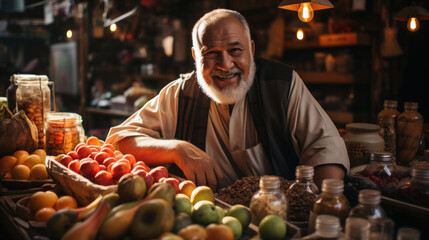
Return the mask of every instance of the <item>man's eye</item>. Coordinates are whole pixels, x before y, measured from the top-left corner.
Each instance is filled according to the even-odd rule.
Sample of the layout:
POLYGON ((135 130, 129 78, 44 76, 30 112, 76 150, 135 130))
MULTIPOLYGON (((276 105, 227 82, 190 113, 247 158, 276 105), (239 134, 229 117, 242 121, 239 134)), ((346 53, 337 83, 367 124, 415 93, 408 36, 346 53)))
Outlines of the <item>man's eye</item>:
POLYGON ((241 53, 242 52, 240 48, 234 48, 230 50, 230 53, 233 55, 237 55, 241 53))
POLYGON ((215 57, 217 56, 217 52, 213 51, 208 51, 210 52, 207 52, 203 55, 206 57, 210 57, 208 58, 215 57))

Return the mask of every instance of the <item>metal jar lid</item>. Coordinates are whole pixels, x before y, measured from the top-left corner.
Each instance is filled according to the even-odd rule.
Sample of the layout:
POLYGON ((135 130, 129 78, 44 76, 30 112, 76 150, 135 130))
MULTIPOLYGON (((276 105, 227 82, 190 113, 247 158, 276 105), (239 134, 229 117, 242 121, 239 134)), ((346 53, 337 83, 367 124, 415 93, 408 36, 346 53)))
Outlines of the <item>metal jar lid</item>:
POLYGON ((364 123, 348 123, 350 124, 346 124, 346 127, 347 131, 362 133, 377 132, 380 130, 380 126, 376 124, 364 123))
POLYGON ((393 157, 392 153, 388 152, 373 152, 372 154, 371 152, 370 159, 371 161, 388 162, 392 162, 393 158, 393 157))

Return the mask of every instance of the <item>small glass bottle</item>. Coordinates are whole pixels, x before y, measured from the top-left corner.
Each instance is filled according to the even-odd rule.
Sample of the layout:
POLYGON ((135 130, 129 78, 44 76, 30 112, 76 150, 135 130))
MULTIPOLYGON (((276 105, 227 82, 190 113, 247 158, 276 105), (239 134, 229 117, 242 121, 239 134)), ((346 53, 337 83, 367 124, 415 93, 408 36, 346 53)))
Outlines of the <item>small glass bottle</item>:
POLYGON ((397 238, 397 240, 420 240, 420 232, 418 229, 407 227, 403 227, 398 229, 397 238))
POLYGON ((396 154, 396 127, 397 117, 401 114, 397 110, 397 101, 393 100, 384 100, 384 108, 378 115, 378 123, 381 127, 380 134, 383 138, 385 142, 385 151, 390 152, 395 156, 396 154))
POLYGON ((349 217, 357 217, 364 218, 368 220, 371 220, 379 218, 385 217, 386 215, 384 211, 380 205, 380 201, 381 195, 379 191, 375 190, 364 189, 364 190, 359 191, 359 196, 358 198, 359 204, 350 210, 349 217))
POLYGON ((370 238, 370 227, 371 225, 369 221, 365 219, 361 218, 349 217, 346 221, 345 231, 346 239, 349 240, 369 240, 370 238))
POLYGON ((312 166, 301 165, 296 167, 296 180, 289 188, 286 193, 287 206, 288 212, 287 216, 289 221, 294 222, 305 223, 303 227, 307 228, 308 221, 310 212, 313 206, 319 191, 317 187, 313 182, 314 170, 312 166))
POLYGON ((252 224, 259 225, 260 221, 267 215, 271 214, 273 215, 277 215, 286 220, 287 208, 285 195, 280 189, 280 181, 279 177, 270 175, 265 175, 261 177, 259 185, 261 189, 255 193, 252 197, 250 203, 250 210, 252 217, 252 224))
POLYGON ((324 179, 322 182, 322 193, 317 197, 313 207, 310 213, 309 226, 308 231, 309 235, 315 231, 315 224, 316 216, 322 214, 326 214, 336 216, 340 219, 340 223, 344 226, 345 220, 347 218, 350 208, 349 203, 347 199, 343 194, 344 186, 343 180, 337 179, 324 179))
POLYGON ((343 137, 347 150, 350 161, 350 167, 353 167, 366 164, 369 162, 370 153, 374 152, 383 151, 385 146, 384 139, 379 135, 380 126, 376 124, 364 123, 350 123, 346 125, 347 133, 343 137))
POLYGON ((418 108, 418 102, 404 102, 404 112, 398 116, 397 129, 397 163, 401 165, 408 165, 415 157, 418 150, 423 131, 423 118, 421 114, 417 112, 418 108))
POLYGON ((335 240, 341 237, 342 237, 341 226, 338 217, 329 215, 321 214, 323 215, 318 215, 316 219, 315 232, 302 238, 302 240, 335 240))
POLYGON ((429 162, 418 162, 412 165, 411 172, 411 179, 403 185, 398 187, 397 194, 397 199, 410 203, 429 208, 429 162))

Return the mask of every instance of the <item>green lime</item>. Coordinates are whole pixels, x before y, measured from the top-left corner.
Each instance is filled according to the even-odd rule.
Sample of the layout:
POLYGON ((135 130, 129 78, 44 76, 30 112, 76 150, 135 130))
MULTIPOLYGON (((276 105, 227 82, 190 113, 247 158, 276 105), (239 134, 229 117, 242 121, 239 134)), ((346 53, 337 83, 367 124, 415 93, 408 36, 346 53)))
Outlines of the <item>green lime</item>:
POLYGON ((222 220, 222 219, 225 215, 225 213, 224 209, 219 206, 216 206, 216 208, 218 215, 218 221, 216 221, 220 224, 222 220))
POLYGON ((251 214, 249 209, 245 206, 240 204, 238 204, 231 206, 228 210, 225 216, 232 216, 238 219, 240 222, 244 230, 245 229, 246 229, 250 223, 251 219, 251 214))
POLYGON ((222 224, 226 225, 227 226, 232 230, 234 235, 234 239, 236 239, 236 240, 240 238, 242 234, 242 226, 239 220, 234 217, 230 216, 224 216, 226 217, 222 218, 222 224))
POLYGON ((279 239, 279 240, 284 238, 286 234, 286 224, 284 220, 280 217, 276 215, 266 215, 261 221, 259 225, 259 234, 261 238, 261 239, 265 240, 266 239, 275 240, 279 239))

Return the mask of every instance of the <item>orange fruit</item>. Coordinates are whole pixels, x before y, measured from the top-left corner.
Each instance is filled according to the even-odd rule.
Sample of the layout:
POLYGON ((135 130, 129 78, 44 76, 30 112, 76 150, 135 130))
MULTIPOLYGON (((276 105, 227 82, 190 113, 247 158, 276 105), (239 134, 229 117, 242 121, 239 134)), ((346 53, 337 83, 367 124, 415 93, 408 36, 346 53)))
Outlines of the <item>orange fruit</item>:
POLYGON ((30 169, 37 164, 41 164, 43 163, 39 155, 32 154, 28 156, 22 163, 22 165, 24 165, 30 168, 30 169))
POLYGON ((88 138, 86 142, 87 145, 93 145, 100 146, 102 145, 100 141, 97 137, 93 136, 92 136, 88 138))
POLYGON ((35 213, 40 209, 47 207, 53 208, 58 200, 58 197, 54 192, 50 191, 42 192, 44 191, 39 191, 30 196, 30 198, 28 204, 28 206, 31 211, 31 212, 35 213))
POLYGON ((31 154, 38 155, 41 159, 43 164, 44 162, 45 164, 46 155, 47 155, 44 149, 37 149, 31 154))
POLYGON ((22 164, 22 163, 29 155, 29 153, 27 151, 23 150, 17 150, 17 151, 13 153, 13 156, 18 160, 16 164, 14 165, 22 164))
POLYGON ((30 176, 30 168, 24 165, 16 165, 16 166, 12 168, 11 175, 13 179, 24 180, 29 180, 30 176))
POLYGON ((77 202, 72 196, 66 195, 59 198, 58 199, 55 205, 55 208, 57 211, 64 208, 72 208, 74 209, 78 207, 77 202))
POLYGON ((5 156, 0 159, 0 177, 4 177, 6 174, 7 173, 11 171, 17 161, 17 158, 12 156, 5 156))
POLYGON ((30 180, 41 180, 48 179, 48 173, 45 165, 43 164, 37 164, 33 166, 30 171, 30 180))
POLYGON ((46 223, 53 214, 56 213, 56 210, 51 207, 46 207, 39 209, 35 214, 34 216, 34 220, 38 222, 42 222, 46 223))
POLYGON ((211 224, 206 227, 206 228, 207 240, 216 240, 220 239, 225 240, 234 240, 234 236, 233 232, 228 226, 219 224, 211 224))

